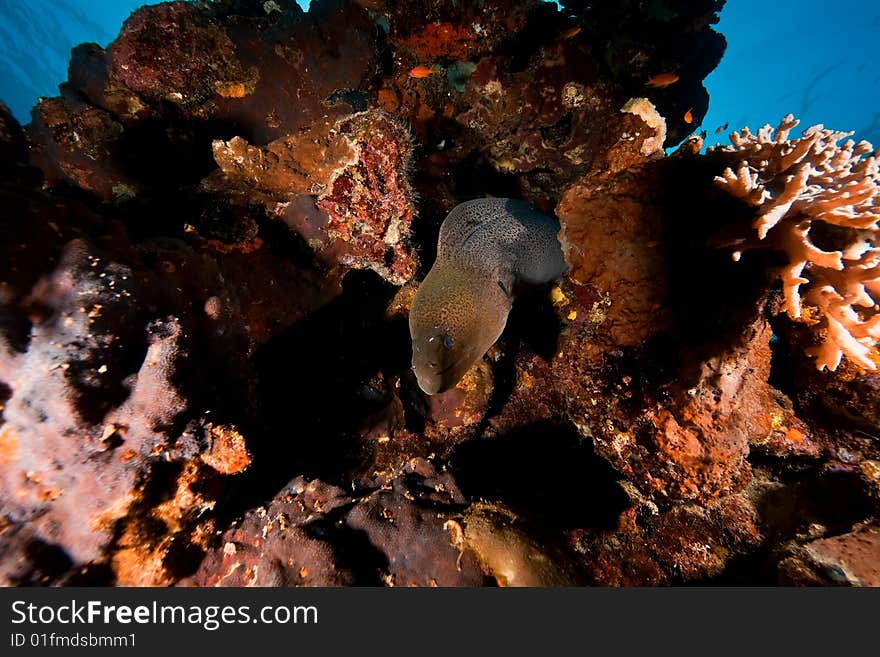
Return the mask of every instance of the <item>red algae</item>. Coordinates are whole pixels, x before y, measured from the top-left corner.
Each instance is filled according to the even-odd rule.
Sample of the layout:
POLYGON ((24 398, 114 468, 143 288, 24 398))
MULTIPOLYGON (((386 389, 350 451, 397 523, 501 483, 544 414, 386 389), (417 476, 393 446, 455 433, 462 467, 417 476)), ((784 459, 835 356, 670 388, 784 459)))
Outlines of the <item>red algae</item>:
POLYGON ((459 25, 443 22, 427 23, 421 32, 415 33, 399 41, 400 45, 408 49, 421 61, 432 62, 440 58, 447 58, 453 60, 467 60, 476 48, 477 34, 472 27, 459 25))

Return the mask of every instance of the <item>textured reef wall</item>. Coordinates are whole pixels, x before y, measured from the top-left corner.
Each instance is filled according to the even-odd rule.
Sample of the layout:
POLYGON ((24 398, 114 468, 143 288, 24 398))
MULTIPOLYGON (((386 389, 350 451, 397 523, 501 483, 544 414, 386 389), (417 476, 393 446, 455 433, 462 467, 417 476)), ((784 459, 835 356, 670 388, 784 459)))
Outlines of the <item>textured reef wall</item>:
POLYGON ((0 581, 15 585, 650 585, 689 582, 877 585, 880 498, 878 172, 870 147, 818 128, 790 141, 791 118, 776 132, 736 133, 731 146, 701 155, 697 136, 665 156, 697 127, 709 103, 702 81, 723 55, 724 38, 711 29, 723 2, 562 2, 562 8, 536 0, 453 1, 315 0, 306 14, 292 1, 167 3, 135 11, 111 46, 77 45, 58 97, 42 99, 24 128, 0 110, 0 581), (440 222, 457 203, 486 195, 520 197, 559 217, 568 275, 518 299, 503 337, 452 391, 428 397, 411 374, 407 317, 414 290, 433 261, 440 222))

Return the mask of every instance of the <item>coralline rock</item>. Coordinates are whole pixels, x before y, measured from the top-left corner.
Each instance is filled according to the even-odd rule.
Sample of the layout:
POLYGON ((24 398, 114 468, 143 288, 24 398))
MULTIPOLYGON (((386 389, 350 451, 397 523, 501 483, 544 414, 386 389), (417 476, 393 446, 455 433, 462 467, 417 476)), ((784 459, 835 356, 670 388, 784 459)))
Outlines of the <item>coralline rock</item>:
MULTIPOLYGON (((638 361, 607 359, 604 370, 573 358, 565 365, 559 364, 553 368, 560 381, 572 381, 573 372, 581 372, 578 393, 568 395, 569 413, 583 433, 592 438, 598 451, 643 492, 659 501, 690 500, 705 503, 741 488, 749 479, 748 446, 750 437, 767 435, 771 429, 769 413, 772 401, 768 387, 770 327, 762 318, 747 326, 742 341, 716 354, 683 362, 672 381, 661 382, 645 372, 638 372, 638 361)), ((567 351, 576 350, 578 342, 563 347, 567 351)))
POLYGON ((253 92, 257 75, 255 70, 245 68, 236 57, 234 44, 220 25, 207 14, 188 3, 176 2, 141 8, 126 20, 118 37, 108 48, 111 79, 153 104, 164 101, 183 106, 198 106, 214 95, 225 97, 241 97, 253 92))
POLYGON ((214 142, 214 156, 227 179, 235 185, 248 185, 288 202, 302 195, 314 195, 317 207, 327 215, 325 222, 317 212, 292 225, 306 240, 324 250, 336 240, 342 241, 340 259, 343 265, 372 269, 394 284, 403 285, 415 272, 416 260, 409 241, 410 225, 415 214, 413 194, 408 179, 412 147, 408 133, 394 119, 380 111, 371 111, 345 117, 332 124, 313 126, 307 131, 278 140, 261 149, 250 146, 239 136, 227 142, 214 142))
POLYGON ((534 587, 573 586, 577 580, 567 569, 567 561, 546 548, 542 543, 523 530, 515 514, 508 509, 490 504, 481 503, 472 505, 464 516, 463 542, 476 553, 482 565, 496 580, 499 586, 534 587))
POLYGON ((33 111, 33 120, 29 127, 30 137, 35 146, 32 156, 32 162, 41 168, 49 185, 56 185, 64 181, 93 193, 103 200, 111 200, 123 196, 136 194, 138 185, 133 178, 125 173, 117 154, 124 127, 115 120, 111 114, 101 109, 66 98, 47 98, 40 101, 33 111))
POLYGON ((601 63, 603 75, 621 86, 629 96, 647 96, 667 120, 669 130, 665 146, 674 146, 699 126, 708 109, 710 97, 702 82, 718 64, 726 48, 725 38, 711 28, 719 19, 725 0, 670 0, 646 5, 639 0, 624 0, 612 3, 596 3, 583 0, 563 0, 561 4, 566 12, 574 16, 582 30, 579 37, 590 46, 594 60, 601 63), (675 75, 675 81, 665 86, 652 87, 651 80, 662 75, 675 75), (685 122, 685 115, 690 110, 693 122, 685 122))
POLYGON ((340 489, 317 480, 308 482, 300 477, 287 485, 268 505, 246 513, 243 519, 225 532, 219 540, 219 546, 208 552, 197 571, 187 583, 197 586, 341 586, 351 584, 351 573, 338 566, 338 558, 330 542, 314 536, 309 528, 327 522, 327 517, 341 507, 351 504, 351 499, 340 489))
MULTIPOLYGON (((816 385, 810 386, 810 392, 804 395, 810 402, 816 402, 813 408, 826 410, 831 416, 842 420, 851 426, 866 432, 875 437, 880 431, 880 373, 853 376, 845 373, 822 386, 816 385)), ((819 382, 811 381, 814 385, 819 382)))
MULTIPOLYGON (((437 2, 433 0, 415 0, 405 6, 391 0, 356 0, 365 7, 379 27, 388 33, 389 39, 402 56, 412 56, 415 61, 431 65, 435 62, 461 61, 478 58, 493 51, 514 33, 521 31, 527 24, 530 17, 539 14, 543 8, 540 2, 532 0, 502 0, 491 3, 461 5, 451 2, 437 2)), ((543 12, 545 17, 552 12, 543 12)))
POLYGON ((753 434, 749 441, 752 449, 759 453, 772 455, 778 457, 789 457, 794 456, 815 458, 820 456, 823 450, 822 446, 816 436, 812 436, 805 422, 796 415, 791 400, 777 390, 771 388, 770 392, 774 396, 776 403, 770 412, 770 432, 765 435, 753 434))
POLYGON ((704 580, 722 575, 732 560, 755 549, 763 541, 757 511, 752 503, 743 495, 733 495, 721 499, 705 507, 690 504, 680 505, 661 513, 639 503, 624 511, 614 531, 577 530, 571 533, 570 538, 573 548, 582 555, 582 568, 590 584, 600 586, 655 586, 704 580))
POLYGON ((220 425, 216 426, 209 423, 205 428, 210 440, 210 444, 208 450, 200 455, 203 462, 218 472, 225 475, 236 474, 245 470, 251 464, 251 458, 248 453, 244 437, 232 427, 220 425))
MULTIPOLYGON (((481 584, 483 576, 472 551, 461 542, 461 527, 453 518, 465 502, 454 481, 448 474, 436 471, 427 460, 416 458, 409 461, 387 481, 386 487, 356 499, 338 488, 317 480, 309 481, 299 477, 288 484, 267 506, 249 511, 215 542, 196 573, 183 583, 199 586, 337 586, 355 583, 354 575, 342 562, 342 552, 349 551, 355 535, 363 532, 385 561, 373 565, 386 584, 398 586, 456 586, 481 584), (345 520, 340 530, 339 517, 345 520)), ((364 558, 360 556, 355 559, 362 564, 360 576, 364 578, 364 558)))
POLYGON ((578 309, 579 303, 571 307, 578 314, 572 321, 601 323, 609 345, 630 346, 639 344, 653 334, 669 328, 671 321, 665 272, 666 261, 662 243, 665 230, 662 211, 655 199, 662 194, 661 182, 641 166, 610 176, 586 177, 565 191, 556 210, 561 224, 560 239, 570 270, 568 276, 574 284, 593 287, 598 295, 591 307, 578 309), (599 300, 608 298, 607 306, 599 300))
MULTIPOLYGON (((513 389, 498 413, 488 413, 486 433, 490 435, 501 436, 526 427, 539 426, 544 422, 556 423, 565 421, 565 396, 554 386, 547 384, 552 375, 546 356, 535 353, 527 347, 520 350, 513 365, 513 381, 506 384, 513 389)), ((502 380, 498 386, 505 385, 502 380)))
POLYGON ((422 61, 431 63, 442 57, 463 61, 469 59, 477 49, 477 44, 479 37, 479 32, 475 30, 474 26, 458 25, 446 22, 433 22, 425 25, 423 30, 409 35, 398 41, 398 45, 412 52, 415 57, 422 61))
POLYGON ((357 161, 356 144, 339 132, 339 125, 327 124, 312 126, 309 130, 274 141, 262 148, 252 147, 240 136, 226 142, 216 140, 213 145, 214 157, 227 179, 235 184, 246 185, 271 193, 282 199, 304 194, 320 195, 329 189, 346 168, 357 161))
POLYGON ((5 105, 0 100, 0 178, 4 183, 4 187, 18 185, 25 187, 34 187, 40 184, 40 179, 36 171, 28 165, 28 144, 20 125, 5 105))
POLYGON ((228 86, 226 96, 216 95, 209 101, 216 120, 241 127, 251 144, 263 145, 325 120, 333 121, 342 116, 367 109, 367 99, 374 78, 380 67, 380 32, 366 10, 347 0, 322 0, 312 3, 306 15, 296 3, 285 2, 283 12, 264 11, 261 2, 249 6, 236 2, 216 2, 207 10, 224 28, 235 47, 235 56, 246 70, 258 72, 253 87, 228 86))
POLYGON ((430 396, 420 395, 427 406, 425 416, 427 421, 440 429, 454 429, 471 426, 484 418, 493 388, 493 381, 491 369, 485 361, 481 361, 465 375, 456 387, 444 393, 430 396))
POLYGON ((118 81, 111 79, 110 59, 107 52, 96 43, 83 43, 72 49, 69 67, 69 85, 88 99, 90 103, 111 113, 118 120, 126 123, 150 118, 154 112, 144 99, 118 81))
MULTIPOLYGON (((307 20, 295 3, 281 12, 262 12, 250 17, 233 3, 216 3, 209 7, 195 7, 190 3, 180 2, 141 7, 125 24, 119 36, 105 52, 93 43, 75 48, 70 66, 70 83, 63 86, 67 108, 45 107, 51 129, 34 125, 32 140, 49 154, 40 161, 52 181, 71 179, 106 200, 134 195, 152 183, 193 176, 189 183, 208 173, 203 155, 213 139, 234 137, 233 125, 258 146, 298 131, 304 127, 350 114, 354 107, 338 99, 357 96, 375 69, 377 56, 375 29, 366 12, 350 2, 316 2, 312 12, 319 20, 307 20), (326 38, 337 44, 333 54, 322 48, 326 38), (88 160, 103 148, 113 155, 88 160), (113 130, 98 130, 101 124, 116 122, 113 130), (83 96, 92 104, 81 110, 83 96), (56 157, 55 152, 70 153, 65 157, 56 157), (70 135, 83 137, 81 143, 70 135)), ((352 101, 362 110, 366 102, 352 101)))
POLYGON ((348 527, 365 532, 371 544, 387 558, 386 584, 392 586, 473 586, 483 584, 483 575, 473 551, 460 544, 460 528, 454 520, 456 507, 465 501, 452 481, 436 481, 433 486, 429 483, 437 477, 427 461, 413 463, 408 477, 395 479, 389 490, 379 490, 361 500, 348 514, 345 521, 348 527), (440 499, 435 498, 438 492, 443 495, 440 499))
POLYGON ((456 120, 474 135, 480 148, 496 169, 503 172, 526 173, 547 168, 562 181, 571 179, 574 174, 588 168, 596 157, 607 149, 621 131, 615 123, 614 104, 622 105, 596 77, 595 70, 583 64, 589 56, 572 43, 562 42, 548 46, 547 51, 536 55, 529 70, 512 72, 506 60, 488 57, 480 61, 468 81, 464 95, 467 110, 456 116, 456 120))
POLYGON ((450 188, 458 184, 476 185, 476 193, 502 194, 486 188, 488 182, 517 185, 518 193, 546 212, 556 200, 562 187, 587 169, 603 165, 607 151, 628 131, 629 123, 615 113, 629 98, 602 77, 588 42, 566 17, 544 2, 512 1, 453 7, 452 3, 419 2, 429 20, 414 19, 422 9, 396 7, 391 3, 369 3, 369 8, 395 48, 394 67, 377 92, 379 107, 407 119, 418 139, 425 145, 424 188, 440 206, 436 211, 440 218, 458 201, 474 192, 450 188), (457 167, 475 168, 490 181, 459 179, 448 174, 457 167), (435 71, 427 76, 410 75, 416 64, 435 71))
POLYGON ((703 501, 736 490, 749 480, 749 467, 746 460, 749 436, 769 431, 766 409, 768 405, 766 380, 769 375, 769 325, 759 323, 750 332, 745 345, 700 363, 697 376, 683 377, 682 384, 691 386, 674 394, 672 406, 645 414, 653 427, 642 426, 632 432, 620 433, 613 437, 606 435, 596 441, 600 451, 626 472, 631 471, 646 488, 659 495, 703 501), (651 451, 642 451, 646 439, 651 451))
POLYGON ((386 584, 390 586, 475 586, 483 583, 483 575, 472 552, 463 552, 455 546, 447 526, 449 517, 432 509, 418 506, 409 501, 401 494, 390 492, 378 492, 354 508, 347 520, 348 526, 365 532, 369 540, 388 560, 386 584))
POLYGON ((782 561, 779 565, 782 583, 789 585, 814 585, 825 586, 834 585, 880 587, 880 529, 875 525, 863 525, 846 534, 815 540, 805 545, 794 555, 782 561))
MULTIPOLYGON (((155 467, 147 480, 150 484, 133 497, 131 506, 125 516, 118 521, 116 527, 117 536, 107 551, 106 562, 97 562, 107 570, 105 576, 119 586, 166 586, 176 583, 182 575, 191 572, 207 548, 208 539, 215 528, 211 514, 215 505, 218 481, 213 471, 200 465, 195 459, 182 462, 182 467, 171 466, 167 472, 161 467, 155 467), (154 499, 151 493, 167 495, 159 500, 154 499)), ((86 570, 96 565, 88 564, 86 570)))
MULTIPOLYGON (((560 239, 571 270, 560 288, 559 315, 565 319, 553 367, 553 378, 567 398, 568 417, 596 444, 597 450, 646 494, 660 501, 687 499, 704 503, 737 490, 748 481, 748 440, 769 435, 773 401, 768 384, 771 328, 753 309, 764 302, 751 293, 742 300, 728 301, 726 311, 712 302, 698 309, 684 298, 673 268, 688 247, 677 236, 690 230, 667 218, 678 211, 679 195, 691 193, 670 186, 680 164, 660 161, 641 164, 583 179, 565 191, 557 209, 562 226, 560 239)), ((706 271, 716 266, 708 259, 706 271)))
MULTIPOLYGON (((818 130, 799 143, 741 136, 739 149, 700 156, 697 137, 668 159, 659 151, 692 131, 707 107, 702 82, 724 45, 710 27, 721 2, 599 3, 510 0, 482 3, 315 0, 306 14, 291 0, 263 3, 222 0, 210 3, 171 3, 139 8, 106 51, 91 43, 76 47, 60 97, 40 102, 26 136, 0 107, 0 196, 6 221, 0 251, 0 577, 7 584, 294 585, 662 584, 761 580, 769 566, 794 583, 837 571, 866 582, 870 558, 847 561, 870 532, 880 498, 875 376, 848 356, 833 377, 799 369, 793 356, 811 345, 811 327, 763 317, 780 307, 760 245, 782 227, 811 221, 807 240, 870 276, 871 197, 859 175, 874 176, 858 145, 808 150, 835 137, 818 130), (406 317, 419 263, 430 263, 441 219, 457 202, 487 195, 521 197, 560 216, 570 275, 515 307, 505 335, 456 391, 425 400, 410 378, 406 317), (759 241, 750 225, 757 211, 780 218, 759 241), (742 183, 762 199, 751 207, 722 190, 742 183), (717 246, 732 245, 746 254, 734 263, 717 246), (822 212, 844 224, 820 227, 822 212), (799 190, 786 211, 775 203, 799 190), (810 189, 798 186, 809 163, 810 189)), ((799 275, 849 296, 866 335, 873 325, 866 299, 837 268, 811 263, 799 275)), ((801 282, 803 319, 844 312, 808 301, 810 285, 801 282)))
POLYGON ((22 133, 20 125, 12 115, 9 109, 4 103, 0 102, 0 147, 3 158, 3 166, 8 167, 12 165, 25 162, 27 158, 27 145, 22 133))
POLYGON ((340 288, 339 276, 324 274, 312 266, 278 255, 274 245, 258 238, 253 243, 230 247, 210 241, 201 242, 198 246, 215 260, 223 281, 237 281, 234 287, 201 296, 199 300, 212 328, 220 337, 232 333, 223 327, 230 323, 245 334, 248 343, 247 354, 321 307, 339 294, 340 288))
POLYGON ((357 159, 334 179, 326 192, 318 195, 318 205, 329 214, 328 234, 333 239, 342 239, 351 249, 350 255, 342 261, 355 267, 373 269, 391 283, 401 286, 415 274, 417 260, 410 244, 410 226, 415 214, 414 196, 408 180, 412 148, 408 132, 392 118, 380 111, 354 115, 341 123, 340 129, 351 137, 358 150, 357 159))
POLYGON ((654 136, 645 140, 642 144, 640 151, 643 155, 649 156, 656 153, 663 152, 663 145, 666 139, 666 122, 663 116, 660 115, 652 103, 647 98, 634 98, 627 102, 621 109, 622 112, 633 114, 641 118, 648 127, 654 131, 654 136))

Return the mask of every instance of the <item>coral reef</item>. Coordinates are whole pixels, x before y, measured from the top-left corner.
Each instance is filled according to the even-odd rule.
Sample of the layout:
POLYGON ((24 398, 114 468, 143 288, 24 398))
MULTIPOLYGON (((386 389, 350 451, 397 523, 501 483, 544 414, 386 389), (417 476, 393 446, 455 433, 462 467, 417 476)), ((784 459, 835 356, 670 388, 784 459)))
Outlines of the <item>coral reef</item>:
POLYGON ((259 148, 251 146, 240 137, 213 143, 214 156, 223 174, 223 180, 213 180, 210 185, 216 188, 225 184, 241 190, 260 190, 271 196, 264 201, 269 212, 280 205, 306 195, 314 196, 316 209, 308 226, 293 224, 301 235, 324 251, 335 252, 330 246, 336 241, 335 255, 341 265, 374 269, 391 283, 402 285, 415 273, 417 262, 409 242, 410 225, 415 214, 412 190, 407 179, 412 148, 407 131, 390 116, 375 110, 343 117, 332 124, 313 126, 259 148))
POLYGON ((220 545, 207 553, 198 570, 187 582, 195 586, 339 586, 351 583, 351 573, 338 566, 338 559, 330 543, 310 535, 307 528, 323 521, 335 510, 350 504, 351 499, 340 489, 316 480, 309 482, 300 477, 290 483, 265 506, 248 512, 241 521, 234 524, 220 539, 220 545))
MULTIPOLYGON (((817 369, 837 370, 843 355, 865 370, 876 370, 880 361, 880 253, 880 163, 870 143, 848 140, 841 145, 837 142, 850 135, 812 126, 800 138, 788 141, 788 134, 800 123, 790 115, 784 118, 774 133, 768 124, 754 135, 747 129, 731 135, 733 146, 721 149, 740 161, 727 169, 716 180, 726 191, 757 208, 754 226, 762 246, 783 252, 789 262, 780 271, 785 299, 782 309, 792 319, 809 324, 820 337, 819 344, 806 351, 815 358, 817 369)), ((736 260, 751 245, 748 241, 735 249, 736 260)))
POLYGON ((557 556, 540 541, 530 536, 517 525, 517 516, 504 507, 477 503, 470 506, 464 519, 463 542, 475 552, 484 568, 490 572, 500 586, 572 586, 577 583, 576 578, 568 569, 565 559, 557 556))
POLYGON ((812 541, 799 550, 797 554, 787 558, 780 565, 785 583, 791 585, 842 585, 875 587, 880 586, 880 571, 877 566, 876 554, 880 546, 880 530, 875 526, 866 526, 855 528, 853 532, 839 536, 812 541))
POLYGON ((721 584, 876 585, 880 508, 880 377, 877 371, 877 161, 867 147, 817 127, 792 140, 790 118, 779 131, 737 132, 732 146, 701 154, 699 137, 664 156, 692 130, 683 116, 703 117, 709 98, 701 83, 724 51, 724 38, 712 29, 721 1, 583 2, 413 0, 314 0, 306 13, 290 0, 267 3, 222 0, 148 5, 133 13, 109 47, 77 45, 58 97, 41 99, 23 129, 0 105, 0 582, 7 585, 294 586, 505 586, 721 584), (417 289, 435 259, 441 221, 456 204, 485 197, 522 199, 560 222, 559 242, 570 271, 552 286, 520 291, 499 339, 450 391, 428 396, 413 374, 408 318, 417 289))
POLYGON ((578 18, 584 41, 592 44, 593 57, 602 67, 606 75, 620 85, 631 96, 647 95, 667 120, 669 129, 666 146, 674 146, 694 130, 684 119, 689 108, 698 126, 708 109, 709 95, 701 82, 719 63, 726 47, 725 37, 709 27, 718 21, 717 14, 724 5, 724 0, 668 0, 646 3, 639 0, 624 0, 612 3, 598 3, 581 0, 562 0, 562 6, 578 18))

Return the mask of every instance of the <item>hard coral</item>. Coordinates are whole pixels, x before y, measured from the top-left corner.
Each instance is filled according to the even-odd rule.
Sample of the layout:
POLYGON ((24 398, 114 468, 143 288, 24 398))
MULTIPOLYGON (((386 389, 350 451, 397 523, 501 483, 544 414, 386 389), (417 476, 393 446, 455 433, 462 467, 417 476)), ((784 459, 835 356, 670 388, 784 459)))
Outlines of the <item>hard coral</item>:
POLYGON ((281 490, 266 506, 247 512, 243 518, 224 533, 218 546, 208 552, 199 569, 186 583, 195 586, 337 586, 351 583, 350 573, 337 565, 338 558, 330 542, 310 533, 310 529, 327 523, 327 516, 340 507, 351 503, 342 490, 317 480, 308 482, 302 477, 297 477, 281 490))
POLYGON ((200 104, 215 94, 225 97, 236 96, 232 91, 240 86, 240 96, 254 89, 256 71, 245 69, 236 58, 234 45, 223 28, 197 8, 187 3, 178 2, 143 8, 137 11, 126 21, 118 38, 109 48, 113 78, 126 88, 152 101, 166 100, 181 106, 200 104))
POLYGON ((228 141, 217 140, 213 142, 213 150, 215 159, 228 180, 271 193, 282 199, 301 194, 320 194, 326 191, 346 167, 356 161, 355 147, 351 140, 339 133, 338 128, 332 124, 324 123, 274 141, 262 148, 249 145, 242 137, 235 137, 228 141))
POLYGON ((863 369, 876 370, 880 361, 880 241, 880 159, 876 154, 862 158, 873 151, 869 142, 839 141, 853 133, 827 131, 820 124, 807 129, 801 138, 788 141, 789 131, 799 124, 790 114, 783 119, 775 133, 768 124, 755 135, 746 128, 730 136, 733 145, 720 149, 739 160, 715 179, 718 185, 756 208, 755 228, 759 242, 745 241, 734 255, 736 260, 743 249, 764 246, 784 252, 789 260, 780 273, 785 297, 784 309, 791 319, 811 325, 822 342, 806 352, 816 358, 816 368, 836 370, 843 355, 863 369))
POLYGON ((378 110, 352 115, 340 122, 340 130, 348 135, 356 150, 357 159, 343 170, 326 193, 320 196, 318 204, 330 217, 328 231, 331 237, 340 239, 352 246, 352 253, 346 264, 359 268, 371 268, 393 284, 402 285, 414 275, 417 261, 409 243, 410 226, 415 213, 414 196, 408 179, 412 146, 408 131, 390 116, 378 110))
MULTIPOLYGON (((331 251, 346 267, 371 268, 393 284, 403 284, 415 273, 416 260, 408 239, 411 222, 415 213, 413 192, 408 180, 412 144, 407 130, 383 111, 372 110, 346 116, 333 123, 325 122, 275 141, 262 148, 251 146, 242 138, 214 142, 214 156, 227 180, 240 187, 246 195, 254 189, 265 192, 270 196, 261 200, 271 209, 278 207, 276 202, 295 201, 295 208, 310 205, 298 197, 312 195, 317 205, 299 213, 300 217, 290 222, 303 238, 320 250, 331 251)), ((214 181, 214 187, 224 181, 214 181)))
POLYGON ((111 200, 123 194, 135 194, 139 186, 135 180, 123 171, 118 154, 123 128, 108 112, 90 105, 85 105, 76 99, 62 98, 43 98, 32 111, 33 122, 28 126, 32 145, 32 162, 42 169, 48 185, 54 186, 62 182, 71 183, 94 194, 103 200, 111 200))
POLYGON ((628 96, 647 94, 668 122, 667 146, 675 145, 693 131, 695 125, 700 124, 709 106, 709 95, 702 82, 720 61, 726 47, 724 36, 710 28, 719 21, 718 14, 725 0, 665 0, 659 2, 640 0, 619 0, 615 2, 593 2, 586 0, 562 0, 561 4, 567 13, 576 17, 583 30, 581 38, 590 45, 592 56, 603 65, 605 76, 623 87, 628 96), (654 87, 650 82, 656 75, 676 80, 665 86, 654 87), (688 123, 684 117, 690 108, 694 123, 688 123))

